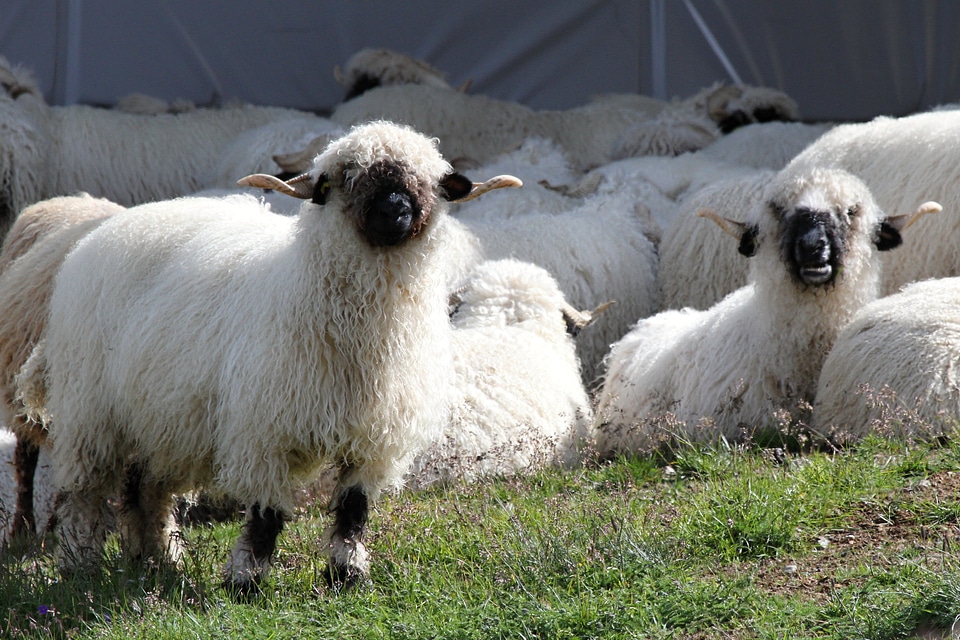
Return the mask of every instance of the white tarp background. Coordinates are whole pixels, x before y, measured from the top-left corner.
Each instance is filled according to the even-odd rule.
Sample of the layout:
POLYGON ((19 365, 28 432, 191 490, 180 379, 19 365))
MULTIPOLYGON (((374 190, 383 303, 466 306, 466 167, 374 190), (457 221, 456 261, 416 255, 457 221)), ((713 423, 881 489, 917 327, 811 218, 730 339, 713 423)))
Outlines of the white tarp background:
POLYGON ((171 100, 183 98, 202 104, 231 99, 327 112, 344 94, 333 78, 332 68, 363 47, 391 48, 424 59, 446 72, 453 85, 472 79, 471 92, 519 101, 535 108, 568 108, 605 92, 639 92, 660 97, 686 96, 717 80, 767 85, 784 90, 797 100, 805 120, 860 120, 882 114, 901 115, 960 98, 960 4, 954 0, 506 0, 416 0, 412 2, 295 0, 0 0, 0 55, 31 68, 51 104, 109 104, 135 91, 171 100))

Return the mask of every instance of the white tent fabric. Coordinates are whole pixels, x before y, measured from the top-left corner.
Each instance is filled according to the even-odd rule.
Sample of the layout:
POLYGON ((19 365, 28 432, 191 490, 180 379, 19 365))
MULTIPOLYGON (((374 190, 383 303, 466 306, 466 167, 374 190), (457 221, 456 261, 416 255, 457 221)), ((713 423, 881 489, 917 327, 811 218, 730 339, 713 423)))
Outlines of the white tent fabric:
POLYGON ((568 108, 605 92, 639 92, 658 97, 686 96, 716 81, 773 86, 795 98, 806 120, 862 120, 881 114, 900 115, 960 99, 960 4, 952 0, 803 0, 532 0, 525 2, 490 0, 392 2, 309 0, 146 0, 4 0, 0 20, 0 55, 31 68, 51 104, 108 104, 137 91, 169 100, 185 99, 204 104, 227 99, 325 112, 341 101, 344 92, 334 80, 333 67, 364 47, 390 48, 421 58, 446 72, 452 85, 471 80, 471 91, 522 102, 536 108, 568 108))

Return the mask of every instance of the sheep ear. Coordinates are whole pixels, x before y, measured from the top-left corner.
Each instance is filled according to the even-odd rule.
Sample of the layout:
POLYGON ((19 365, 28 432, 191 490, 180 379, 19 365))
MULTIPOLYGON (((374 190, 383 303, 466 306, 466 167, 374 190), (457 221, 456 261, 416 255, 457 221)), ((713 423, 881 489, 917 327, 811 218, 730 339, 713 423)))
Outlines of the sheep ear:
POLYGON ((476 198, 492 190, 503 188, 517 188, 522 187, 522 181, 514 176, 506 175, 500 175, 481 183, 473 183, 459 173, 450 173, 442 179, 440 185, 446 200, 453 202, 465 202, 476 198))
POLYGON ((314 184, 309 174, 302 174, 285 181, 276 176, 265 174, 252 174, 237 181, 238 186, 248 186, 262 189, 273 190, 283 194, 301 199, 307 199, 314 196, 314 184))
POLYGON ((469 194, 473 187, 473 183, 468 178, 457 172, 453 172, 444 176, 440 181, 440 185, 444 199, 452 202, 460 200, 469 194))
POLYGON ((888 217, 879 224, 875 240, 876 245, 879 251, 891 250, 899 246, 902 242, 901 233, 925 215, 940 212, 943 207, 938 203, 931 200, 922 204, 912 213, 888 217))
POLYGON ((739 241, 738 252, 747 257, 751 257, 755 255, 757 248, 757 241, 759 230, 756 225, 750 225, 721 216, 714 211, 709 209, 701 209, 696 215, 713 221, 726 233, 739 241))
POLYGON ((608 308, 616 302, 614 301, 609 301, 600 305, 591 311, 580 311, 569 305, 566 305, 561 308, 561 313, 565 322, 567 332, 570 336, 575 338, 579 335, 580 331, 591 324, 608 308))

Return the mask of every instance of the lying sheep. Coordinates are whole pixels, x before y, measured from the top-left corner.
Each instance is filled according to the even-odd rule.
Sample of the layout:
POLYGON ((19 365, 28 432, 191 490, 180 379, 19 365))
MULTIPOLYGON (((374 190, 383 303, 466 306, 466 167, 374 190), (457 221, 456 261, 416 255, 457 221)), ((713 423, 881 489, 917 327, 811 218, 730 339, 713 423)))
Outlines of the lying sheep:
POLYGON ((555 280, 544 270, 532 264, 511 260, 501 260, 481 263, 455 294, 456 306, 451 318, 453 324, 454 392, 450 421, 437 442, 417 457, 405 483, 408 488, 421 489, 436 484, 532 472, 551 464, 570 465, 578 462, 581 449, 588 441, 592 412, 575 351, 574 335, 590 321, 591 315, 577 311, 567 303, 555 280))
MULTIPOLYGON (((34 515, 34 478, 41 449, 46 439, 46 428, 25 418, 22 405, 17 398, 16 376, 45 330, 48 302, 52 292, 54 279, 66 255, 80 239, 109 216, 123 210, 119 205, 83 194, 46 200, 26 208, 19 215, 5 240, 0 256, 0 306, 4 311, 0 325, 0 419, 17 437, 13 463, 14 477, 18 491, 11 532, 12 536, 35 533, 39 527, 34 515)), ((40 528, 45 529, 45 521, 40 521, 40 528)))
POLYGON ((610 157, 614 160, 646 155, 675 156, 707 147, 722 137, 749 124, 778 121, 795 122, 800 118, 796 102, 784 93, 768 87, 756 87, 716 83, 683 100, 676 99, 649 120, 637 123, 624 130, 615 140, 611 148, 610 157))
MULTIPOLYGON (((682 440, 739 439, 778 425, 783 420, 795 421, 803 412, 793 413, 799 404, 812 402, 821 365, 840 330, 859 308, 876 297, 879 284, 878 251, 893 249, 900 241, 899 229, 907 224, 906 216, 885 219, 863 182, 840 170, 814 170, 807 172, 781 172, 770 185, 765 199, 745 223, 734 223, 708 212, 738 239, 740 253, 752 257, 751 282, 706 311, 667 311, 640 322, 611 350, 596 412, 598 450, 603 453, 646 450, 674 436, 682 440)), ((935 202, 922 205, 920 213, 939 210, 935 202)))
POLYGON ((302 111, 270 107, 236 106, 217 109, 198 109, 177 114, 140 115, 79 105, 48 106, 27 72, 0 58, 1 74, 17 75, 17 91, 0 92, 0 127, 5 133, 0 139, 0 233, 4 233, 17 213, 30 204, 49 197, 73 194, 82 190, 125 206, 192 193, 205 186, 205 179, 220 158, 221 149, 242 132, 272 122, 310 116, 302 111))
POLYGON ((821 371, 813 411, 813 426, 817 432, 837 442, 856 441, 871 432, 900 437, 931 438, 953 434, 960 423, 960 381, 956 370, 960 358, 960 278, 943 278, 910 284, 900 292, 877 300, 862 308, 840 333, 821 371))
POLYGON ((366 48, 357 52, 350 57, 342 69, 338 66, 333 69, 335 78, 346 90, 345 100, 350 100, 375 87, 406 84, 420 84, 447 90, 454 90, 447 81, 443 72, 424 61, 392 50, 366 48))
POLYGON ((143 205, 112 217, 84 239, 65 260, 51 298, 47 334, 23 368, 20 381, 23 396, 33 415, 51 420, 51 451, 62 502, 58 511, 60 562, 65 571, 95 566, 101 552, 105 497, 121 492, 121 539, 127 554, 177 558, 180 549, 168 514, 173 493, 201 486, 236 498, 246 505, 246 520, 225 568, 227 586, 242 593, 251 591, 267 575, 278 534, 292 512, 295 487, 327 462, 340 470, 330 507, 335 519, 326 534, 331 584, 349 586, 367 577, 369 562, 364 540, 369 504, 383 488, 399 479, 416 453, 434 439, 446 417, 449 382, 453 374, 444 276, 447 243, 446 201, 469 196, 473 184, 451 170, 431 140, 407 128, 376 121, 357 127, 329 146, 306 175, 284 182, 265 174, 243 181, 254 186, 284 189, 307 200, 296 217, 273 215, 252 197, 186 198, 143 205))

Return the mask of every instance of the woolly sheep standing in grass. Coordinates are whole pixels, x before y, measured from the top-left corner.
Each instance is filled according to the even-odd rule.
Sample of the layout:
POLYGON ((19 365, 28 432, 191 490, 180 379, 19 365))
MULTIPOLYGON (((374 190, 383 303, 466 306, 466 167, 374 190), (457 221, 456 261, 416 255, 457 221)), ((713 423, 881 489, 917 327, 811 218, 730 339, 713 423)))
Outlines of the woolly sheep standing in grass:
POLYGON ((591 321, 593 314, 578 311, 568 304, 553 277, 539 266, 514 260, 500 260, 481 263, 454 295, 456 305, 451 317, 453 325, 454 392, 450 421, 437 442, 417 457, 405 485, 417 490, 434 484, 532 472, 550 464, 571 465, 579 461, 582 448, 588 444, 593 411, 581 378, 573 337, 591 321))
POLYGON ((900 292, 877 300, 862 308, 840 333, 821 371, 813 411, 813 426, 816 432, 839 442, 859 440, 871 431, 897 437, 931 438, 955 434, 960 422, 960 277, 927 280, 911 284, 900 292))
POLYGON ((453 372, 449 344, 448 292, 444 278, 447 238, 445 201, 469 196, 473 184, 452 170, 431 140, 407 128, 377 121, 353 129, 318 156, 310 173, 284 183, 266 174, 245 180, 255 186, 278 187, 307 199, 297 217, 273 215, 250 196, 181 199, 144 205, 112 217, 83 240, 64 262, 51 299, 47 334, 23 368, 20 385, 30 411, 51 421, 51 451, 62 502, 58 512, 61 566, 67 571, 96 565, 102 550, 104 499, 119 490, 124 496, 120 537, 129 555, 178 558, 179 546, 168 515, 172 493, 200 486, 232 496, 246 505, 246 521, 225 568, 228 588, 250 593, 267 574, 279 532, 292 512, 295 488, 329 462, 340 470, 330 507, 335 519, 327 532, 330 583, 349 586, 367 577, 369 562, 364 540, 369 502, 403 474, 416 453, 434 439, 447 416, 447 392, 453 372))
POLYGON ((125 209, 109 201, 82 194, 55 198, 32 205, 21 212, 6 238, 0 256, 0 309, 4 310, 0 324, 0 419, 16 436, 13 468, 17 494, 11 532, 12 537, 45 529, 46 522, 37 523, 34 514, 34 480, 41 449, 46 441, 46 429, 40 424, 26 419, 22 404, 17 398, 16 376, 45 331, 48 305, 55 277, 65 257, 78 241, 108 217, 125 209))
POLYGON ((199 109, 177 114, 140 115, 79 105, 51 106, 45 103, 29 72, 0 58, 0 77, 10 77, 0 95, 0 127, 5 133, 0 139, 0 233, 5 232, 17 213, 30 204, 49 197, 73 194, 82 190, 127 206, 192 193, 205 186, 208 174, 220 159, 221 148, 242 132, 274 121, 310 117, 306 112, 273 107, 237 106, 215 109, 199 109))
MULTIPOLYGON (((734 223, 708 212, 738 240, 740 253, 752 257, 751 282, 706 311, 667 311, 640 322, 611 350, 596 412, 598 450, 605 454, 651 449, 672 436, 682 440, 743 439, 743 433, 775 427, 801 403, 812 402, 821 365, 840 330, 860 307, 876 297, 879 285, 878 250, 892 249, 900 243, 899 229, 908 222, 905 215, 886 219, 862 181, 842 171, 817 169, 807 172, 781 172, 771 184, 764 200, 745 223, 734 223), (677 432, 662 429, 657 423, 663 419, 677 432)), ((939 210, 935 203, 925 203, 917 213, 939 210)))

